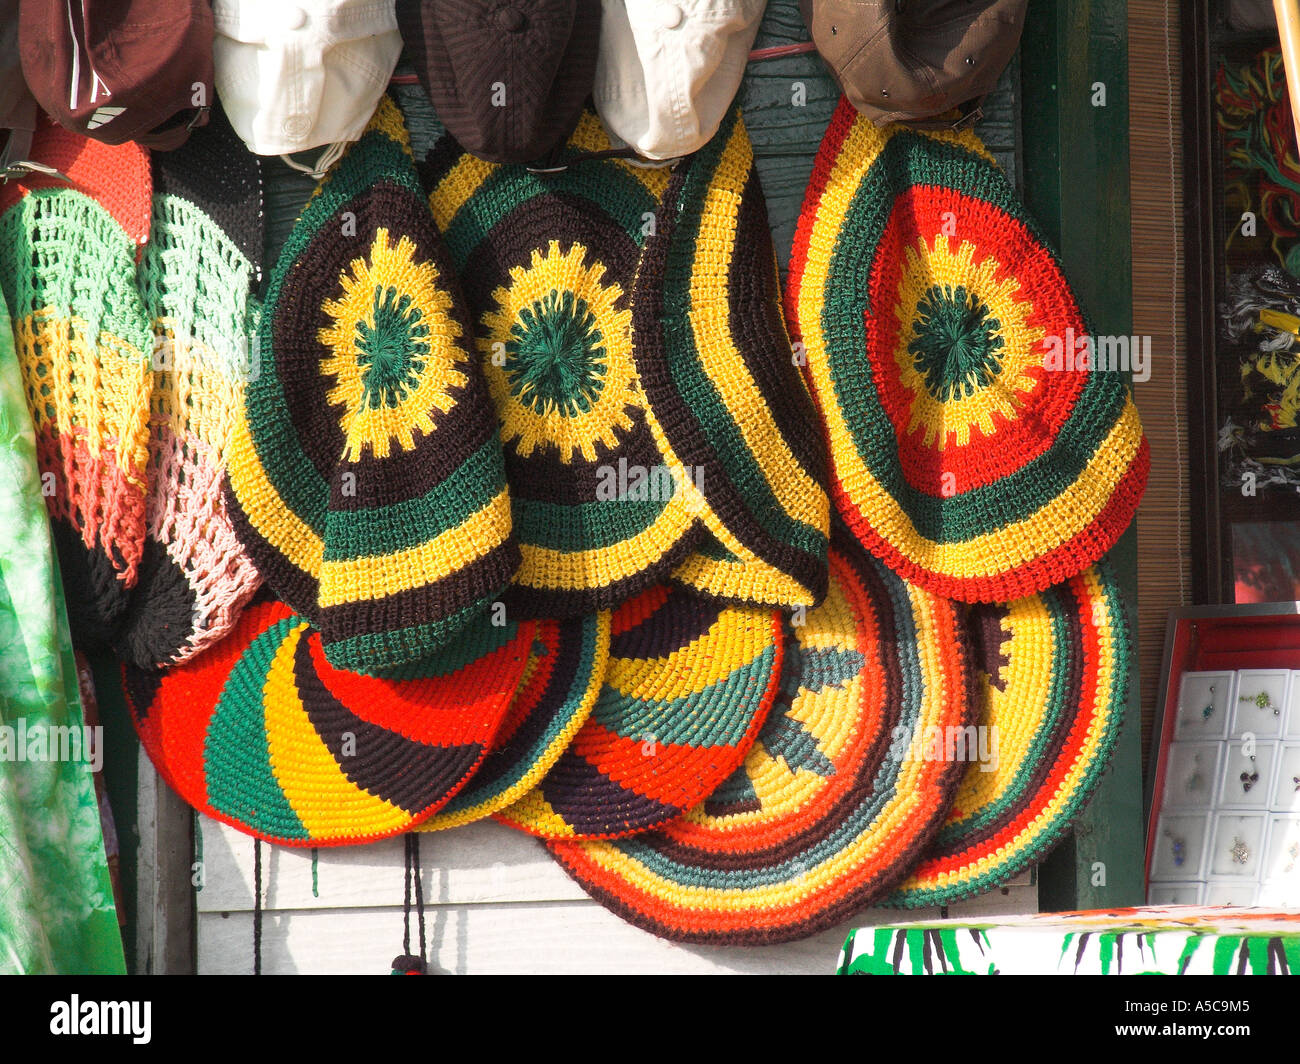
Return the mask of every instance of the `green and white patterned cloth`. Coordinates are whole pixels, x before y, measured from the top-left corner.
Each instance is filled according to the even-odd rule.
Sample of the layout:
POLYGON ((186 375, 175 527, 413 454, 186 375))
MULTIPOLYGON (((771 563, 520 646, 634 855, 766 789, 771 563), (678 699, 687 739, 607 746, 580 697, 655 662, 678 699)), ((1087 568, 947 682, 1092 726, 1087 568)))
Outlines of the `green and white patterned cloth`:
POLYGON ((52 738, 71 734, 52 730, 74 728, 84 738, 82 709, 62 590, 37 469, 35 437, 23 392, 8 309, 0 295, 0 973, 122 973, 125 966, 88 750, 73 742, 50 743, 52 738), (79 753, 80 757, 59 759, 53 753, 79 753))

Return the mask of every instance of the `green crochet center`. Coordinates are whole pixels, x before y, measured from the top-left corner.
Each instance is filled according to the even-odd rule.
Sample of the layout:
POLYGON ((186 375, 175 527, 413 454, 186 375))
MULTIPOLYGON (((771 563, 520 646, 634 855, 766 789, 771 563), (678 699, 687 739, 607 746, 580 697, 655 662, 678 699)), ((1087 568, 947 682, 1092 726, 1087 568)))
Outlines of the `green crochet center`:
POLYGON ((384 404, 393 409, 418 388, 419 380, 430 352, 429 327, 423 320, 423 310, 413 305, 410 294, 399 295, 395 287, 375 288, 373 310, 374 326, 362 321, 356 323, 358 360, 364 367, 362 405, 374 411, 384 404))
POLYGON ((604 384, 607 356, 603 336, 586 301, 572 292, 553 291, 523 310, 511 329, 512 338, 506 342, 506 370, 512 395, 541 415, 555 409, 567 417, 590 411, 604 384))
POLYGON ((1004 341, 1000 334, 1001 324, 985 302, 962 286, 934 285, 921 297, 916 307, 915 338, 907 345, 917 369, 925 374, 926 389, 935 400, 942 402, 968 397, 981 387, 988 386, 1000 371, 1004 341))

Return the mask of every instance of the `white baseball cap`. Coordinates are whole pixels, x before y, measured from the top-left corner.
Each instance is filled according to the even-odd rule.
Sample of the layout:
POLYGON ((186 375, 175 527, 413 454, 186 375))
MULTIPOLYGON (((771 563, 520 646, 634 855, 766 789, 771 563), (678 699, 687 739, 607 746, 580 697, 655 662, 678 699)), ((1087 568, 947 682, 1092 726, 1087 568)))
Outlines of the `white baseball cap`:
POLYGON ((214 58, 216 91, 235 131, 254 154, 284 155, 329 145, 313 168, 285 159, 289 164, 319 177, 342 152, 345 145, 359 138, 371 118, 388 83, 402 49, 393 0, 214 0, 215 29, 214 58))
POLYGON ((595 107, 615 144, 630 146, 646 159, 669 160, 694 152, 708 142, 719 127, 740 86, 749 53, 761 22, 766 0, 603 0, 601 30, 593 94, 595 107))

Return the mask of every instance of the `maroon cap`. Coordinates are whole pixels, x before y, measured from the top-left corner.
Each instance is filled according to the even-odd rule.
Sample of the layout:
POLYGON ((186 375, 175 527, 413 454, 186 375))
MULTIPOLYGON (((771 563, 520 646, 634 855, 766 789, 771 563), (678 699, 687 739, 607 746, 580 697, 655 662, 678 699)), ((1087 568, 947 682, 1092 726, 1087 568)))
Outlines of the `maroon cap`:
POLYGON ((19 47, 25 79, 40 105, 67 129, 112 145, 134 140, 148 147, 167 151, 185 142, 191 128, 205 123, 213 93, 213 18, 209 0, 19 0, 19 47))
POLYGON ((600 22, 600 0, 397 0, 397 14, 408 55, 442 123, 465 151, 496 163, 526 163, 540 159, 567 138, 576 125, 593 86, 600 22))

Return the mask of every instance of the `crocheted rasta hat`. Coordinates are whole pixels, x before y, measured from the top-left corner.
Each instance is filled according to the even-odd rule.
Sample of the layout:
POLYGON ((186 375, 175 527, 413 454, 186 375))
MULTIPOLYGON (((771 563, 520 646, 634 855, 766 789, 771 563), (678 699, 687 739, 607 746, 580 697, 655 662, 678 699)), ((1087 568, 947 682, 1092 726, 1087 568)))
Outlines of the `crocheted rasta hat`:
POLYGON ((672 574, 675 580, 716 598, 785 607, 815 604, 826 592, 826 546, 829 529, 825 444, 784 325, 776 263, 763 194, 739 108, 732 108, 711 142, 676 169, 641 257, 632 301, 634 356, 662 449, 671 465, 690 469, 706 504, 700 512, 716 543, 695 554, 672 574))
POLYGON ((547 774, 591 714, 605 676, 609 647, 609 613, 601 612, 565 621, 539 620, 523 679, 492 749, 471 781, 440 812, 420 825, 419 830, 437 830, 476 821, 506 807, 525 795, 547 774))
POLYGON ((147 316, 135 285, 136 252, 148 233, 150 182, 148 152, 132 144, 110 147, 66 131, 43 119, 28 152, 32 160, 58 170, 69 182, 32 174, 0 186, 0 284, 13 318, 15 344, 37 439, 39 469, 61 567, 73 640, 81 647, 98 647, 111 639, 136 580, 144 542, 151 338, 147 316))
POLYGON ((124 666, 125 689, 136 730, 152 762, 169 785, 194 809, 256 837, 290 846, 342 845, 373 840, 405 831, 440 807, 470 778, 493 743, 522 676, 536 625, 530 621, 494 626, 484 617, 466 629, 456 644, 405 670, 403 679, 377 679, 333 668, 326 659, 320 633, 280 602, 260 602, 249 606, 227 638, 187 663, 163 671, 124 666))
POLYGON ((1005 605, 980 604, 971 608, 966 627, 975 643, 980 724, 990 739, 987 760, 970 763, 944 824, 919 864, 885 903, 913 908, 945 904, 994 889, 1043 857, 1079 815, 1098 784, 1116 742, 1126 703, 1132 648, 1121 595, 1109 562, 1102 561, 1062 585, 1005 605))
POLYGON ((595 709, 570 746, 538 786, 495 818, 539 836, 554 838, 612 838, 652 829, 680 815, 706 796, 743 761, 775 698, 782 651, 779 613, 755 607, 726 607, 674 589, 655 587, 612 613, 609 664, 595 709))
POLYGON ((195 131, 183 148, 152 156, 154 191, 152 232, 138 271, 139 286, 154 331, 154 377, 149 428, 149 491, 146 507, 147 533, 139 580, 115 645, 118 655, 143 667, 183 661, 225 636, 261 582, 251 559, 236 537, 223 497, 228 445, 252 366, 251 337, 256 332, 254 287, 261 276, 263 231, 260 169, 256 157, 245 151, 219 108, 207 126, 195 131))
POLYGON ((779 697, 742 767, 685 815, 657 831, 618 841, 547 843, 552 853, 592 897, 637 926, 672 940, 727 945, 775 943, 810 936, 852 915, 887 891, 911 868, 942 821, 967 765, 944 756, 943 738, 974 723, 973 676, 956 605, 905 583, 838 530, 831 543, 829 594, 802 626, 787 625, 779 697))
POLYGON ((401 113, 386 96, 371 124, 318 188, 296 224, 273 272, 260 324, 258 372, 248 383, 230 449, 227 501, 238 533, 264 578, 284 601, 319 628, 328 660, 337 667, 369 672, 401 667, 448 643, 485 611, 518 567, 499 436, 483 379, 470 349, 470 329, 451 267, 418 183, 401 113))
POLYGON ((868 547, 904 576, 937 592, 966 601, 1009 601, 1066 580, 1097 560, 1129 525, 1145 485, 1150 455, 1116 350, 1096 343, 1053 253, 975 134, 913 131, 896 125, 879 129, 842 100, 821 145, 795 237, 787 298, 793 332, 806 346, 808 376, 828 427, 836 506, 868 547))
POLYGON ((632 353, 632 287, 640 249, 669 179, 666 173, 607 158, 572 161, 580 154, 608 150, 609 141, 594 113, 588 110, 557 160, 564 172, 540 175, 519 167, 492 165, 465 152, 447 135, 431 151, 422 173, 432 209, 462 281, 475 326, 477 350, 499 418, 522 561, 507 600, 530 615, 565 617, 616 606, 661 580, 705 535, 697 515, 703 504, 689 472, 666 462, 658 449, 632 353))

